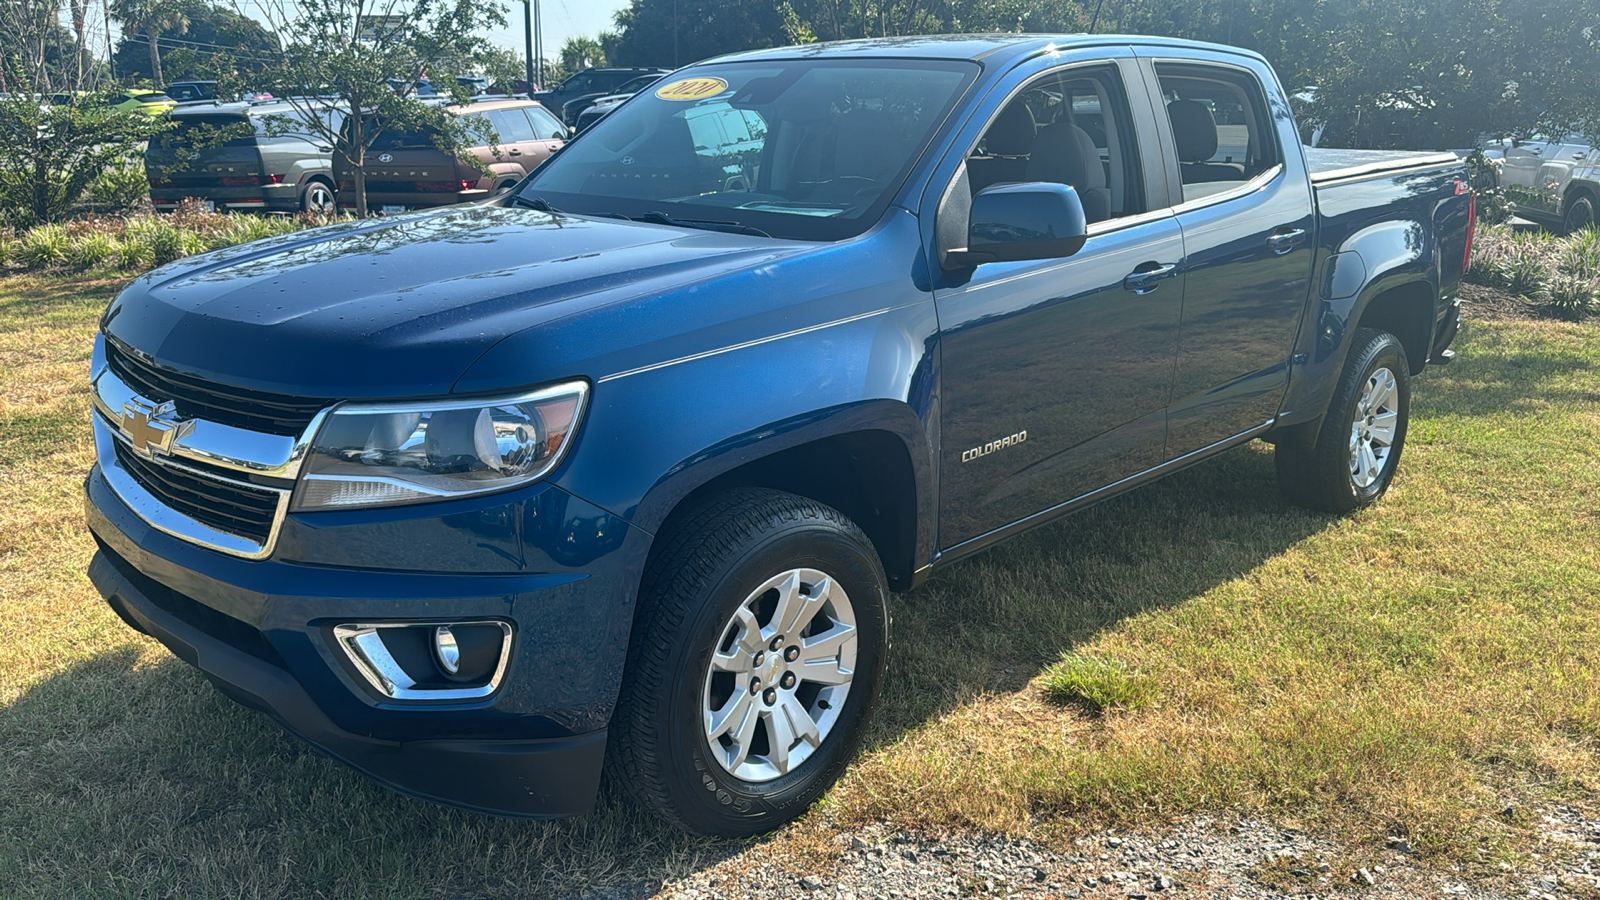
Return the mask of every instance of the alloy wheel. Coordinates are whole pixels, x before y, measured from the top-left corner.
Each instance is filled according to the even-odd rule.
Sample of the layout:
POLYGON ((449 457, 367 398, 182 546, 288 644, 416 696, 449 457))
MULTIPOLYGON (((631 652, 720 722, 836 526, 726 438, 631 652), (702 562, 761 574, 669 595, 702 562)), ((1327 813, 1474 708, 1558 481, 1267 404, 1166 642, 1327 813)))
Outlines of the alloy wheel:
POLYGON ((1379 481, 1393 448, 1399 423, 1397 379, 1388 367, 1380 367, 1373 371, 1366 381, 1356 405, 1349 442, 1349 466, 1352 479, 1358 488, 1367 489, 1379 481))

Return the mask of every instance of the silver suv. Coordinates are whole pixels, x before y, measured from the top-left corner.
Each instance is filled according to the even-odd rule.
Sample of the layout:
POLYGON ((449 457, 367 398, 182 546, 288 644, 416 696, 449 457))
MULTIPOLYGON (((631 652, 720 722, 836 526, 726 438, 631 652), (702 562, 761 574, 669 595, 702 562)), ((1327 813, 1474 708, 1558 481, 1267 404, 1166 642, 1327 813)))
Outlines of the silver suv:
MULTIPOLYGON (((145 156, 152 201, 157 210, 172 210, 190 198, 219 209, 330 214, 338 210, 330 147, 310 127, 301 132, 283 122, 303 121, 303 114, 287 102, 223 103, 185 105, 171 112, 174 127, 149 142, 145 156)), ((318 113, 329 118, 336 133, 344 114, 329 106, 318 113)))
POLYGON ((1595 226, 1600 205, 1600 147, 1579 135, 1571 135, 1558 140, 1537 135, 1525 140, 1502 139, 1489 142, 1484 148, 1488 156, 1502 158, 1500 183, 1510 199, 1517 214, 1548 225, 1558 225, 1568 233, 1595 226))

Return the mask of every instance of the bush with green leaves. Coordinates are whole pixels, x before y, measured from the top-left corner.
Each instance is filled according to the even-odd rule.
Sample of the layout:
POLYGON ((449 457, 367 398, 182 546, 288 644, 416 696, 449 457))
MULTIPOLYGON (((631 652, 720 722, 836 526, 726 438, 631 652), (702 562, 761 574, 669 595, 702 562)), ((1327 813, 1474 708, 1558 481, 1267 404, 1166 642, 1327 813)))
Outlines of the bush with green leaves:
POLYGON ((142 161, 135 160, 124 166, 106 169, 92 180, 85 191, 85 198, 102 211, 118 213, 146 211, 149 207, 150 194, 148 180, 142 161))
POLYGON ((69 241, 67 249, 67 265, 73 269, 86 270, 96 268, 115 258, 120 248, 120 241, 112 235, 102 232, 89 232, 73 236, 69 241))
POLYGON ((139 144, 169 126, 166 120, 109 108, 103 95, 91 94, 75 95, 72 103, 40 104, 33 94, 13 88, 11 94, 0 94, 0 217, 19 228, 61 221, 95 181, 106 171, 127 169, 138 155, 139 144))
POLYGON ((267 216, 209 211, 188 203, 173 214, 145 214, 125 216, 89 216, 68 223, 38 226, 19 235, 0 227, 0 273, 18 266, 27 271, 66 269, 81 271, 95 269, 111 272, 139 272, 189 256, 350 219, 347 215, 324 217, 303 214, 299 216, 267 216))

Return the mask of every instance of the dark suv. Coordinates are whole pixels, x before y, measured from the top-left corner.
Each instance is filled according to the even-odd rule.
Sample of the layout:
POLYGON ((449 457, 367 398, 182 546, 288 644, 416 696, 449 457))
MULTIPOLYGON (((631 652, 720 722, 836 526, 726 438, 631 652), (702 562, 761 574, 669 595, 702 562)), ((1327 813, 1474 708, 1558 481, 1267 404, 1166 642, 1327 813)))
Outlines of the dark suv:
MULTIPOLYGON (((538 92, 532 96, 548 109, 563 115, 566 105, 571 101, 585 97, 598 97, 614 93, 626 83, 645 75, 663 76, 669 70, 649 68, 600 68, 581 71, 567 78, 552 90, 538 92)), ((573 120, 565 120, 569 125, 573 120)))

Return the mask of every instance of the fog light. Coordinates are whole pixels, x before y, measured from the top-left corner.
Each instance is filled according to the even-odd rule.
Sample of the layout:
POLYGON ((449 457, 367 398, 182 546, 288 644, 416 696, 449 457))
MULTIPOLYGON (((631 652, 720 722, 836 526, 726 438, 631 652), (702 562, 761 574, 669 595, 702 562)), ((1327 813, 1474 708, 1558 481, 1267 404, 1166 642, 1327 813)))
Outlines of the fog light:
POLYGON ((406 701, 472 700, 488 697, 497 690, 507 670, 513 642, 513 625, 495 620, 459 621, 353 623, 323 626, 331 644, 343 651, 357 674, 387 699, 406 701))
POLYGON ((449 675, 457 675, 460 665, 460 648, 450 627, 442 625, 435 629, 434 638, 435 652, 441 668, 449 675))

